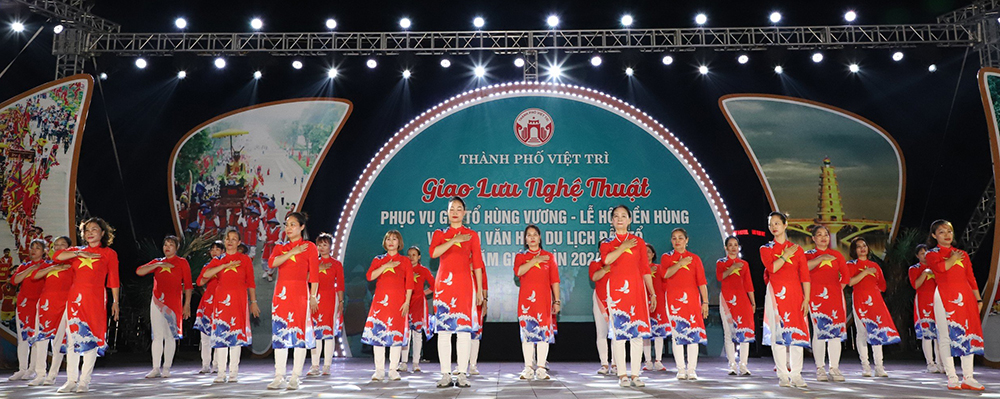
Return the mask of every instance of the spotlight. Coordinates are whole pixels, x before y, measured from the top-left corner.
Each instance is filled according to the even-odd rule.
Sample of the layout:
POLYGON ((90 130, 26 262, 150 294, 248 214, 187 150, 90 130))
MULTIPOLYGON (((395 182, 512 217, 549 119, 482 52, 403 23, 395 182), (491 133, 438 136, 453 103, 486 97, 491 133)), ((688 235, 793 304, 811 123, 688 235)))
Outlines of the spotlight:
POLYGON ((411 77, 411 73, 410 70, 407 69, 402 72, 402 78, 405 80, 409 79, 411 77))
POLYGON ((514 63, 515 67, 520 68, 522 68, 523 67, 525 63, 524 59, 519 57, 514 60, 514 63))
POLYGON ((602 59, 599 55, 595 55, 590 59, 590 63, 595 67, 600 66, 602 63, 602 59))
POLYGON ((336 28, 337 26, 337 21, 331 18, 332 19, 327 19, 325 24, 327 28, 327 29, 332 30, 336 28))
POLYGON ((547 25, 551 28, 555 28, 559 25, 560 21, 559 17, 555 15, 551 15, 547 17, 546 21, 547 25))
POLYGON ((844 15, 844 17, 845 21, 849 23, 855 21, 857 17, 857 15, 855 11, 851 10, 852 11, 847 11, 844 15))
POLYGON ((474 75, 478 78, 482 78, 485 76, 486 72, 485 68, 482 66, 475 66, 474 69, 474 75))
POLYGON ((53 27, 53 33, 55 34, 59 34, 64 31, 64 26, 60 24, 53 27))
POLYGON ((410 19, 405 17, 401 19, 400 19, 399 23, 400 27, 404 29, 408 29, 411 27, 412 23, 410 19))
POLYGON ((852 73, 858 73, 860 70, 859 64, 853 63, 849 65, 849 71, 852 73))
POLYGON ((13 31, 19 33, 24 31, 25 30, 25 26, 22 22, 18 21, 14 21, 10 26, 13 31))
POLYGON ((175 26, 179 29, 184 29, 187 27, 187 23, 186 19, 182 18, 177 18, 175 21, 175 26))
POLYGON ((900 61, 904 58, 904 53, 900 51, 896 51, 898 52, 894 52, 892 56, 893 61, 899 62, 900 61))
POLYGON ((147 65, 147 61, 143 58, 139 58, 135 60, 135 66, 140 69, 144 69, 147 65))
POLYGON ((778 65, 774 67, 774 72, 777 74, 783 74, 783 67, 779 65, 778 65))
POLYGON ((667 55, 662 58, 662 63, 665 65, 671 65, 674 61, 673 57, 669 55, 667 55))
POLYGON ((777 12, 772 12, 769 17, 770 22, 775 24, 781 21, 782 17, 781 13, 777 12))
POLYGON ((476 16, 473 20, 473 24, 475 28, 480 29, 484 27, 485 26, 485 22, 484 18, 476 16))
POLYGON ((814 53, 811 57, 811 60, 815 63, 819 63, 823 61, 824 57, 825 56, 821 53, 817 52, 818 53, 814 53))
POLYGON ((740 55, 737 59, 740 64, 745 64, 749 61, 749 57, 748 56, 744 54, 745 55, 740 55))
POLYGON ((621 17, 620 21, 622 26, 626 27, 630 27, 633 24, 634 20, 632 16, 628 14, 626 14, 621 17))
POLYGON ((937 71, 938 68, 937 68, 936 64, 932 64, 928 66, 928 71, 932 73, 937 71))
POLYGON ((709 69, 708 67, 703 65, 704 66, 699 66, 698 70, 700 74, 705 75, 706 75, 709 73, 709 69))
POLYGON ((262 75, 262 72, 258 70, 253 73, 253 77, 256 81, 257 80, 261 79, 262 75))
POLYGON ((180 70, 182 71, 178 71, 177 76, 178 79, 185 79, 187 75, 186 71, 180 70))
POLYGON ((263 21, 259 18, 253 18, 250 23, 251 28, 254 30, 258 30, 262 29, 263 25, 263 21))
POLYGON ((440 62, 441 67, 445 68, 449 68, 451 66, 451 62, 449 59, 445 58, 446 59, 442 59, 440 62))
POLYGON ((634 75, 634 69, 631 67, 627 67, 625 70, 625 74, 630 77, 634 75))
POLYGON ((707 21, 707 15, 703 13, 700 13, 696 15, 695 20, 696 24, 699 25, 703 25, 708 22, 707 21))
POLYGON ((337 77, 338 75, 338 70, 334 67, 333 67, 328 70, 327 75, 329 79, 333 79, 337 77))
POLYGON ((368 68, 373 69, 377 67, 377 62, 375 59, 371 59, 371 58, 367 60, 366 65, 368 68))
POLYGON ((302 61, 296 60, 292 62, 292 67, 297 70, 301 69, 303 67, 303 63, 301 62, 302 61))
POLYGON ((99 74, 99 79, 102 80, 107 80, 108 78, 108 74, 103 72, 99 74))
POLYGON ((559 79, 561 76, 562 70, 561 72, 561 67, 558 65, 550 65, 547 70, 548 75, 553 79, 559 79))
POLYGON ((217 69, 222 69, 226 67, 226 60, 223 58, 219 57, 214 60, 214 64, 217 69))

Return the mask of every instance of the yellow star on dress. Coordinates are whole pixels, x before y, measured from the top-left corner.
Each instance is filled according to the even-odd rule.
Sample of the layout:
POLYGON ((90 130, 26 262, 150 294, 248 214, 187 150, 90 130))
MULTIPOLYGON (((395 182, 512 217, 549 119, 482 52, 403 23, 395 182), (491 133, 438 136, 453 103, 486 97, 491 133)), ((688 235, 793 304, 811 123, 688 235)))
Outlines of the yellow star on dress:
POLYGON ((960 266, 964 268, 965 266, 963 260, 963 258, 959 258, 955 263, 956 266, 960 266))
POLYGON ((93 263, 94 263, 99 259, 95 258, 81 258, 79 268, 88 267, 92 269, 93 269, 93 263))
POLYGON ((46 274, 46 278, 49 277, 53 276, 58 277, 60 272, 64 270, 54 270, 52 271, 51 271, 46 274))
MULTIPOLYGON (((292 255, 289 259, 294 262, 297 262, 295 258, 295 255, 292 255)), ((283 255, 288 253, 291 251, 286 251, 281 254, 283 255)))
POLYGON ((824 266, 833 268, 831 260, 824 260, 823 262, 822 260, 819 266, 820 267, 824 267, 824 266))
POLYGON ((238 267, 240 264, 238 261, 236 264, 226 267, 223 272, 230 272, 228 271, 236 272, 238 267))
POLYGON ((172 273, 172 269, 173 267, 171 264, 171 267, 160 267, 161 271, 165 273, 172 273))
POLYGON ((319 273, 324 274, 328 274, 327 272, 329 268, 324 268, 319 270, 319 273))
POLYGON ((390 267, 387 267, 383 272, 383 274, 387 272, 391 272, 395 274, 394 268, 396 267, 394 266, 390 267))

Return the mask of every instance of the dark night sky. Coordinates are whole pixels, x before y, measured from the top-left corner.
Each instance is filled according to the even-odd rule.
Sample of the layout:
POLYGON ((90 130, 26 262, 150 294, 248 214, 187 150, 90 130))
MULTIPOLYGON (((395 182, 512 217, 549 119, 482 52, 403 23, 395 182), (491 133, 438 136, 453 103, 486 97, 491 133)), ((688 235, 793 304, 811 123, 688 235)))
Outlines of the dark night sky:
MULTIPOLYGON (((571 68, 568 82, 588 86, 626 100, 659 120, 685 142, 717 183, 738 228, 765 228, 764 216, 769 210, 754 170, 716 103, 721 95, 736 93, 773 93, 824 102, 864 116, 888 130, 901 145, 908 169, 902 226, 924 229, 934 218, 949 218, 962 230, 992 173, 984 116, 976 81, 977 55, 964 49, 909 49, 903 63, 890 61, 891 50, 827 51, 827 62, 813 65, 807 51, 752 52, 750 65, 739 66, 733 53, 696 52, 676 55, 677 62, 667 68, 658 61, 662 54, 624 53, 606 56, 600 69, 588 65, 589 55, 558 55, 571 68), (864 73, 853 76, 845 70, 847 58, 860 60, 864 73), (714 70, 708 79, 698 76, 695 65, 706 61, 714 70), (636 67, 636 77, 631 81, 621 72, 627 64, 636 67), (771 71, 776 61, 783 64, 786 74, 779 78, 771 71), (938 63, 938 73, 927 73, 928 63, 938 63)), ((513 55, 475 54, 454 58, 451 70, 441 70, 436 57, 383 57, 376 71, 363 67, 364 58, 327 57, 302 59, 307 66, 298 72, 289 67, 292 58, 276 58, 264 67, 264 79, 254 85, 249 59, 231 59, 225 71, 215 71, 209 58, 186 59, 152 58, 147 70, 135 70, 132 58, 99 60, 112 77, 104 83, 104 97, 96 91, 85 131, 79 173, 80 188, 92 213, 107 218, 123 234, 117 249, 125 262, 138 260, 130 243, 128 205, 138 238, 158 238, 172 230, 166 184, 168 152, 186 131, 219 114, 257 103, 307 96, 335 96, 353 101, 355 109, 319 171, 304 209, 312 215, 312 232, 331 229, 356 178, 376 150, 410 118, 445 99, 475 86, 471 76, 472 60, 489 60, 490 83, 520 80, 520 70, 512 66, 513 55), (114 132, 124 180, 118 178, 106 116, 114 132), (324 71, 331 62, 338 64, 342 76, 330 87, 324 71), (405 68, 412 69, 415 77, 403 85, 398 73, 405 68), (180 83, 173 77, 183 63, 189 77, 180 83)), ((347 6, 344 2, 186 1, 100 1, 93 12, 122 24, 124 32, 172 31, 175 17, 187 17, 190 31, 247 31, 249 18, 260 15, 267 31, 321 31, 326 18, 336 18, 341 31, 397 30, 399 17, 411 17, 414 30, 470 30, 473 16, 484 15, 488 29, 543 29, 546 14, 558 13, 566 29, 617 28, 619 15, 630 11, 639 27, 688 27, 697 11, 707 12, 712 26, 763 26, 770 11, 781 10, 785 25, 841 24, 844 11, 855 8, 862 24, 933 22, 936 16, 965 4, 961 1, 891 1, 862 5, 840 2, 768 1, 730 2, 548 1, 530 2, 358 2, 347 6)), ((0 82, 0 98, 6 99, 51 80, 55 66, 48 30, 20 56, 0 82)), ((0 36, 0 63, 8 64, 31 34, 13 35, 4 27, 0 36)), ((30 33, 45 20, 16 7, 4 5, 0 19, 27 18, 30 33)))

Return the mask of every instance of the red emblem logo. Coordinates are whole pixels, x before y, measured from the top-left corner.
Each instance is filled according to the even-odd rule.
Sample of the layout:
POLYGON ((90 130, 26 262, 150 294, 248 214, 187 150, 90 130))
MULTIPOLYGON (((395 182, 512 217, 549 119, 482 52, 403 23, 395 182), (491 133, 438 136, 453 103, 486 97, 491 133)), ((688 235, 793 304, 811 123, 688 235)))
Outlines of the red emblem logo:
POLYGON ((515 120, 514 127, 515 135, 520 142, 530 147, 537 147, 546 144, 552 137, 554 130, 554 125, 551 116, 543 110, 536 108, 530 108, 521 112, 515 120))

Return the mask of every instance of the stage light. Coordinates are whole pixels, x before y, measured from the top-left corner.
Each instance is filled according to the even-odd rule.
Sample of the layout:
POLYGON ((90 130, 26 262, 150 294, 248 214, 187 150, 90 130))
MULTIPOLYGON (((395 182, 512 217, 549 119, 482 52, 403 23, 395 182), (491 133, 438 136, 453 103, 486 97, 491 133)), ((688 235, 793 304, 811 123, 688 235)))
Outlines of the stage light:
POLYGON ((546 21, 547 25, 551 28, 555 28, 559 25, 560 21, 559 17, 555 15, 551 15, 547 17, 546 21))
POLYGON ((102 80, 107 80, 108 78, 108 74, 103 72, 99 74, 99 79, 102 80))
POLYGON ((928 71, 932 73, 937 71, 937 66, 934 64, 932 64, 928 66, 928 71))
POLYGON ((226 62, 224 58, 219 57, 214 60, 214 64, 217 69, 221 69, 225 68, 226 64, 226 62))
POLYGON ((550 65, 547 69, 547 73, 551 79, 553 79, 558 80, 561 76, 562 73, 561 66, 557 65, 550 65))
POLYGON ((402 78, 405 80, 409 79, 411 76, 412 75, 410 70, 407 69, 402 72, 402 78))
POLYGON ((186 19, 182 18, 178 18, 175 20, 175 24, 176 28, 180 29, 184 29, 187 27, 187 23, 186 19))
POLYGON ((821 53, 817 52, 812 55, 811 58, 814 63, 819 63, 823 61, 824 57, 825 56, 821 53))
POLYGON ((772 12, 769 17, 770 22, 775 24, 781 21, 782 17, 781 13, 777 12, 772 12))
POLYGON ((135 66, 140 69, 144 69, 147 65, 147 61, 143 58, 137 58, 135 61, 135 66))
POLYGON ((404 29, 408 29, 411 27, 412 23, 410 19, 405 17, 401 19, 400 19, 399 23, 400 27, 404 29))
POLYGON ((263 21, 259 18, 253 18, 250 23, 252 29, 254 30, 258 30, 262 29, 263 25, 263 21))
POLYGON ((11 30, 12 30, 19 33, 24 31, 25 30, 25 26, 22 22, 18 21, 16 21, 10 24, 11 30))
POLYGON ((178 71, 177 76, 178 79, 185 79, 187 75, 186 71, 180 70, 182 71, 178 71))
POLYGON ((774 67, 774 72, 777 74, 783 74, 783 67, 779 65, 778 65, 774 67))
POLYGON ((326 20, 325 25, 327 28, 327 29, 331 30, 336 29, 337 25, 337 23, 335 19, 334 19, 331 18, 326 20))
POLYGON ((485 22, 484 18, 478 16, 473 19, 473 24, 475 28, 480 29, 484 27, 485 26, 485 22))
POLYGON ((620 21, 622 26, 626 27, 626 28, 631 26, 633 24, 634 20, 632 16, 628 14, 626 14, 621 17, 620 21))
POLYGON ((704 66, 699 66, 698 71, 699 69, 699 73, 703 75, 707 75, 709 73, 709 69, 708 67, 703 65, 704 66))
POLYGON ((64 31, 64 26, 60 24, 53 27, 53 33, 58 35, 59 34, 64 31))
POLYGON ((262 78, 262 72, 258 70, 253 73, 253 78, 256 80, 258 80, 262 78))
POLYGON ((292 67, 297 70, 301 69, 303 67, 303 63, 301 62, 302 61, 296 60, 292 62, 292 67))
POLYGON ((707 15, 703 13, 700 13, 696 15, 695 20, 696 24, 699 25, 703 25, 708 22, 707 21, 707 15))
POLYGON ((665 65, 670 65, 674 62, 674 58, 672 56, 668 55, 667 55, 662 58, 662 63, 665 65))
POLYGON ((852 73, 858 73, 860 70, 859 64, 853 63, 849 65, 849 71, 852 73))
POLYGON ((844 15, 844 17, 845 21, 849 23, 855 21, 857 17, 857 15, 855 11, 851 10, 852 11, 847 11, 844 15))
POLYGON ((375 59, 371 59, 371 58, 367 60, 366 65, 368 68, 373 69, 377 67, 377 62, 375 59))
POLYGON ((631 67, 627 67, 625 70, 625 74, 630 77, 634 75, 634 69, 631 67))
POLYGON ((522 68, 523 67, 525 63, 524 59, 519 57, 514 60, 514 63, 515 67, 520 68, 522 68))
POLYGON ((900 51, 896 51, 898 52, 894 52, 892 56, 893 61, 899 62, 899 61, 903 60, 904 56, 904 53, 900 51))
POLYGON ((474 69, 474 75, 478 78, 482 78, 485 76, 486 72, 485 68, 482 66, 475 66, 474 69))
POLYGON ((445 58, 446 59, 442 59, 440 62, 441 67, 445 68, 449 68, 451 66, 451 62, 449 59, 445 58))
POLYGON ((748 55, 743 54, 745 55, 740 55, 737 59, 740 64, 744 64, 748 63, 749 59, 748 55))
POLYGON ((337 68, 333 67, 328 70, 327 75, 329 79, 333 79, 337 77, 338 76, 338 72, 337 68))
POLYGON ((600 66, 602 63, 602 59, 599 55, 595 55, 590 59, 590 63, 595 67, 600 66))

